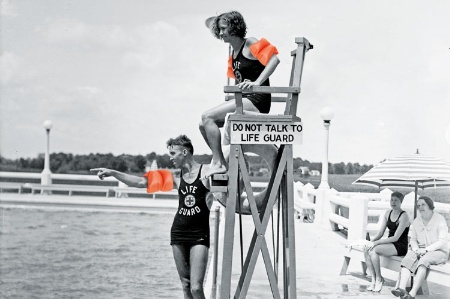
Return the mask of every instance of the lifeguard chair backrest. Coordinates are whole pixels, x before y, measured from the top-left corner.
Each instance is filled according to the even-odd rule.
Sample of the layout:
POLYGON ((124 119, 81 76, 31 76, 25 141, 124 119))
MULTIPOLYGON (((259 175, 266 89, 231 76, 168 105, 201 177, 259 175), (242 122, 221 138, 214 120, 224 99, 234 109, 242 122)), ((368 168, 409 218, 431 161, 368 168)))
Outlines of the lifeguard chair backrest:
MULTIPOLYGON (((293 57, 289 87, 257 86, 253 86, 249 92, 262 93, 268 93, 275 94, 277 93, 286 94, 286 96, 272 96, 272 102, 286 102, 286 105, 284 113, 285 116, 296 116, 298 99, 300 91, 300 87, 303 68, 303 64, 306 52, 313 47, 306 38, 298 37, 294 41, 298 44, 296 50, 292 51, 291 56, 293 57)), ((226 95, 226 100, 236 99, 236 110, 235 114, 239 115, 243 115, 242 92, 236 85, 232 86, 224 86, 224 93, 234 93, 234 96, 226 95)))
MULTIPOLYGON (((289 87, 296 87, 300 88, 301 81, 303 69, 303 65, 306 52, 313 47, 306 38, 300 37, 296 37, 295 41, 297 44, 297 48, 291 52, 292 60, 292 66, 289 87)), ((291 115, 296 116, 299 92, 297 93, 292 93, 287 95, 286 100, 286 106, 284 114, 287 115, 291 115)))

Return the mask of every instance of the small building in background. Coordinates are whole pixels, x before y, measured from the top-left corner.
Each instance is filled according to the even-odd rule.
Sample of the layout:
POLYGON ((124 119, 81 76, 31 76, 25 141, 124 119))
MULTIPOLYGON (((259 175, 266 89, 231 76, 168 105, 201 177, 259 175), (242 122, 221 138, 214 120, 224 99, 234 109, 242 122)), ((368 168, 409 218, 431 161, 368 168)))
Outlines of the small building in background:
POLYGON ((300 166, 298 169, 301 176, 306 176, 310 175, 310 172, 309 167, 305 166, 300 166))
POLYGON ((309 173, 310 176, 319 176, 321 175, 320 171, 316 170, 310 170, 309 173))

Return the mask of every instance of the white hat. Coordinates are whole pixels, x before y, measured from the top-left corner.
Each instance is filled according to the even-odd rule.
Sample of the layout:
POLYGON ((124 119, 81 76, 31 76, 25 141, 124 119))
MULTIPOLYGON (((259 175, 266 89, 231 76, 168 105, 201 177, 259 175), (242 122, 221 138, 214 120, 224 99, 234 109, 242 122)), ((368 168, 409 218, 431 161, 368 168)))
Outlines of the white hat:
POLYGON ((205 24, 207 28, 211 29, 212 27, 212 25, 214 21, 217 18, 214 16, 212 17, 210 17, 205 20, 205 24))

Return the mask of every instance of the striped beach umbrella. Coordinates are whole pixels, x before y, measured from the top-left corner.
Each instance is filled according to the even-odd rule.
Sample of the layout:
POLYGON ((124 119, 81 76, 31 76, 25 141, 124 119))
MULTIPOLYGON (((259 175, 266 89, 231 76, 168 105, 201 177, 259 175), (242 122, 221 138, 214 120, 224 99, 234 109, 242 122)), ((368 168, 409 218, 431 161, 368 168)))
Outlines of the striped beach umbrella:
POLYGON ((419 154, 412 154, 389 159, 374 167, 356 180, 353 184, 362 184, 376 186, 380 188, 385 187, 399 187, 414 188, 415 192, 414 211, 414 218, 416 214, 417 193, 418 189, 450 187, 450 163, 436 158, 419 154))

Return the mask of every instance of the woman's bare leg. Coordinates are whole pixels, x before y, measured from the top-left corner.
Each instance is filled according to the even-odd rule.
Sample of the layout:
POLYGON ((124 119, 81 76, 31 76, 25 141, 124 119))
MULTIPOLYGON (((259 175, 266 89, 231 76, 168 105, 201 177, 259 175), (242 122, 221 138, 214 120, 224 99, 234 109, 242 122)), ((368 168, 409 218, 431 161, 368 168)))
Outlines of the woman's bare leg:
POLYGON ((370 273, 371 277, 371 283, 367 288, 368 291, 373 291, 374 287, 375 289, 376 279, 376 275, 375 271, 370 255, 368 251, 364 251, 364 256, 367 267, 367 269, 370 273))
MULTIPOLYGON (((226 173, 228 166, 223 154, 221 144, 221 134, 220 129, 223 125, 226 114, 229 113, 235 112, 236 107, 234 101, 228 101, 208 110, 202 114, 202 121, 200 125, 200 130, 205 140, 211 149, 212 153, 212 161, 210 170, 204 175, 208 177, 216 173, 226 173)), ((258 111, 248 99, 243 98, 243 106, 244 110, 257 112, 258 111)))
POLYGON ((376 292, 380 292, 384 282, 383 278, 381 274, 380 259, 379 255, 388 256, 392 256, 397 255, 397 251, 395 247, 392 243, 388 244, 382 244, 375 246, 370 252, 369 250, 369 254, 373 268, 375 272, 376 283, 374 288, 373 291, 376 292))

